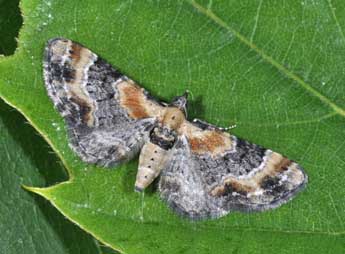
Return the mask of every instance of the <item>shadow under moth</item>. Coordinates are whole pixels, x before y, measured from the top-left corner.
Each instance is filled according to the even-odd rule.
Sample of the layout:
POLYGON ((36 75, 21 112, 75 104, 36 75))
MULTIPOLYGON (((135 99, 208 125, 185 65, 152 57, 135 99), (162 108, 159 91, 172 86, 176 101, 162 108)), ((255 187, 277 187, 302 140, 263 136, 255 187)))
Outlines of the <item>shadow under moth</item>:
POLYGON ((106 167, 112 167, 132 159, 140 152, 138 170, 134 190, 141 192, 160 175, 158 190, 161 197, 177 213, 192 219, 217 218, 225 215, 234 210, 247 211, 261 211, 277 207, 289 200, 304 187, 308 177, 297 163, 277 153, 229 134, 226 130, 196 119, 191 122, 187 120, 187 94, 176 97, 169 103, 162 102, 152 97, 147 91, 88 49, 77 43, 67 39, 57 38, 47 41, 44 57, 44 78, 49 97, 65 120, 69 134, 70 145, 83 161, 106 167))

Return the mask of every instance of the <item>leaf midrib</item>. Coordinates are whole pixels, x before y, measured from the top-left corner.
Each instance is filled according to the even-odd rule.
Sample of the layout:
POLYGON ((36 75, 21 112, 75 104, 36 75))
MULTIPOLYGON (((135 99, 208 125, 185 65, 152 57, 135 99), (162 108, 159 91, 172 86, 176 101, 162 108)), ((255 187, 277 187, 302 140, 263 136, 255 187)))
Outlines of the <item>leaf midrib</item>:
POLYGON ((193 0, 185 0, 189 3, 198 11, 203 14, 210 19, 215 23, 221 27, 232 33, 237 39, 248 47, 253 50, 265 61, 273 66, 288 77, 293 80, 308 92, 312 95, 316 97, 321 101, 328 106, 337 114, 345 118, 345 109, 342 108, 330 99, 318 91, 296 74, 281 64, 271 56, 267 54, 255 44, 239 32, 230 26, 221 18, 214 13, 210 8, 206 8, 199 4, 193 0))

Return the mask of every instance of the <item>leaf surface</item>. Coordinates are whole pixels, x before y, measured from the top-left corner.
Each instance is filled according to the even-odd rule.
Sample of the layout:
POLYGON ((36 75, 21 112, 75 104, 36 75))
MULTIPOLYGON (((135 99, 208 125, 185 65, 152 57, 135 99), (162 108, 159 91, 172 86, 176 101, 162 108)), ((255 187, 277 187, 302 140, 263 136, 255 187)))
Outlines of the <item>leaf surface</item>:
MULTIPOLYGON (((50 185, 67 179, 66 172, 58 161, 58 159, 44 141, 16 110, 13 110, 0 99, 0 187, 1 191, 0 200, 0 253, 12 254, 25 253, 37 254, 46 253, 87 253, 91 254, 102 253, 103 249, 89 235, 67 220, 45 200, 27 192, 22 188, 23 184, 34 185, 50 185)), ((0 54, 8 55, 13 53, 16 47, 15 38, 22 22, 22 18, 19 9, 19 0, 0 1, 0 54)))
POLYGON ((84 232, 68 221, 46 201, 23 189, 21 185, 39 185, 52 184, 66 179, 66 175, 57 158, 52 152, 47 145, 31 126, 27 124, 22 116, 7 105, 1 99, 0 104, 0 187, 1 192, 0 199, 0 253, 9 254, 25 253, 38 254, 46 253, 63 254, 99 254, 100 250, 96 246, 92 238, 84 232))
POLYGON ((15 55, 0 61, 0 94, 5 100, 23 113, 52 146, 69 171, 70 180, 47 188, 33 188, 32 190, 48 199, 64 215, 107 245, 126 253, 287 253, 344 252, 345 215, 344 160, 345 87, 342 83, 343 78, 345 39, 343 31, 345 21, 344 4, 340 1, 291 1, 287 2, 249 1, 101 1, 55 1, 27 0, 22 3, 25 25, 20 34, 19 49, 15 55), (236 124, 232 132, 236 135, 284 154, 300 163, 306 170, 310 180, 306 190, 295 199, 278 209, 264 213, 246 214, 234 213, 219 220, 192 222, 177 216, 161 201, 153 188, 142 197, 133 191, 137 162, 132 162, 112 170, 94 167, 81 162, 69 147, 64 123, 47 96, 42 80, 42 55, 45 42, 52 37, 65 37, 82 43, 120 69, 156 96, 167 101, 187 89, 193 94, 189 112, 191 118, 197 117, 221 126, 236 124))

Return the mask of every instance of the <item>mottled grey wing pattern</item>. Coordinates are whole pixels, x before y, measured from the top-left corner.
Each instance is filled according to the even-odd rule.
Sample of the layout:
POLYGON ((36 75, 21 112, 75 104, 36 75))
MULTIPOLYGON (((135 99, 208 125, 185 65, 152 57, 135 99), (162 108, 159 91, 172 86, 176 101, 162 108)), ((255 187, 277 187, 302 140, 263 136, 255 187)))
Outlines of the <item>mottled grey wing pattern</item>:
POLYGON ((225 215, 227 211, 220 211, 215 203, 210 199, 205 186, 205 180, 201 171, 196 168, 195 162, 190 159, 193 157, 186 137, 182 136, 177 141, 171 155, 169 162, 163 170, 160 177, 159 185, 160 197, 167 201, 168 205, 179 214, 194 219, 199 219, 218 216, 225 215))
POLYGON ((147 93, 133 82, 91 51, 77 43, 64 39, 51 39, 46 46, 44 60, 44 72, 45 84, 49 95, 57 109, 66 121, 72 148, 84 161, 105 166, 112 166, 132 158, 139 150, 148 138, 149 132, 153 127, 156 121, 153 115, 140 104, 145 102, 147 93))
POLYGON ((299 165, 279 154, 238 138, 213 127, 202 129, 187 122, 175 146, 168 164, 162 172, 159 187, 162 198, 177 212, 193 219, 214 218, 221 217, 234 210, 247 211, 261 211, 277 207, 292 198, 297 192, 303 188, 307 181, 307 177, 299 165))

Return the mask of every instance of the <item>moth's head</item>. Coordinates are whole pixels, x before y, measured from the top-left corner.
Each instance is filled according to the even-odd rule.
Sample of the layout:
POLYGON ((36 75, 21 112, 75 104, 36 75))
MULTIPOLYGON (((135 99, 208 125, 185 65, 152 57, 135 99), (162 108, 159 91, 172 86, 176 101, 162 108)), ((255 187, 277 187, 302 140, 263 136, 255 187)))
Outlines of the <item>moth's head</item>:
POLYGON ((169 105, 170 106, 179 108, 184 114, 187 118, 187 106, 188 100, 187 100, 189 92, 187 89, 186 91, 183 95, 179 96, 178 96, 174 98, 173 99, 169 105))

